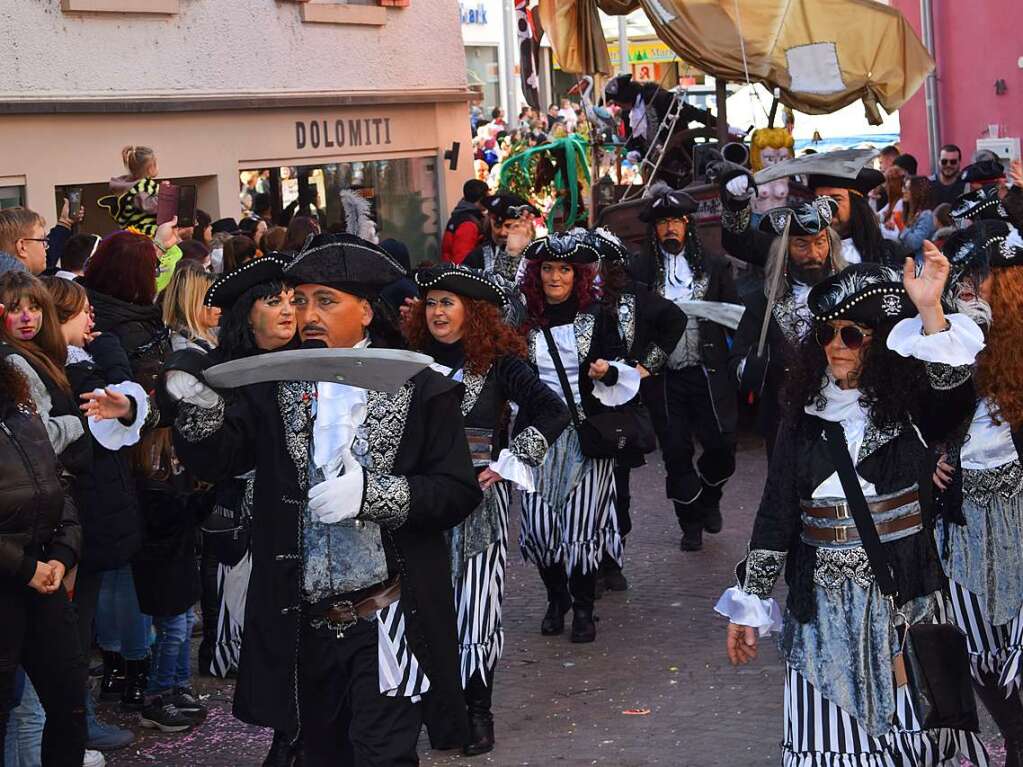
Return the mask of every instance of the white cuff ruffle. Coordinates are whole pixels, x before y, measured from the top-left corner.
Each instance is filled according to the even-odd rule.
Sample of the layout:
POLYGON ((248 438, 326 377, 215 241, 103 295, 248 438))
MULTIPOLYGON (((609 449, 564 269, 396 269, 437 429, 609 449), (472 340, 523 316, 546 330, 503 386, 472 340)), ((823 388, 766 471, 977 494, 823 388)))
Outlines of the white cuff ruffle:
MULTIPOLYGON (((135 401, 136 415, 133 423, 127 426, 117 419, 99 420, 95 418, 88 418, 89 430, 98 443, 108 450, 115 451, 135 444, 139 441, 143 425, 149 413, 149 400, 143 388, 133 380, 111 385, 106 388, 119 392, 135 401)), ((101 393, 102 389, 96 389, 93 393, 101 393)))
POLYGON ((925 362, 944 364, 957 367, 973 364, 977 355, 985 346, 982 329, 964 313, 946 315, 951 327, 946 331, 924 336, 922 331, 923 325, 919 316, 905 319, 896 324, 889 335, 887 343, 890 349, 905 357, 912 357, 925 362))
POLYGON ((607 386, 598 380, 594 380, 593 391, 594 396, 605 406, 612 407, 623 405, 635 397, 639 390, 641 378, 639 371, 623 362, 613 361, 609 363, 618 369, 618 380, 613 386, 607 386))
POLYGON ((723 593, 714 608, 716 612, 728 618, 731 623, 757 628, 760 637, 768 635, 774 631, 780 631, 782 627, 782 615, 779 607, 773 598, 762 599, 743 591, 736 585, 728 589, 723 593))
POLYGON ((535 488, 532 469, 513 454, 509 449, 505 448, 500 453, 498 459, 489 465, 489 469, 500 475, 503 479, 513 483, 526 492, 535 492, 535 488))

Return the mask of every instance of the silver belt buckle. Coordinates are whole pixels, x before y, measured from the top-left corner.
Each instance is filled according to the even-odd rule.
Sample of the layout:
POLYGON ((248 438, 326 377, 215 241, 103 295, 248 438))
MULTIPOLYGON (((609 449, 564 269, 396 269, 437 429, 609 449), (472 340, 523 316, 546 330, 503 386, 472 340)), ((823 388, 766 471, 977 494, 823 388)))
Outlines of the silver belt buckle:
POLYGON ((848 519, 851 517, 850 508, 846 501, 838 502, 835 507, 837 510, 837 518, 841 520, 848 519))
POLYGON ((840 526, 833 528, 835 531, 835 537, 836 543, 848 543, 848 526, 840 526))

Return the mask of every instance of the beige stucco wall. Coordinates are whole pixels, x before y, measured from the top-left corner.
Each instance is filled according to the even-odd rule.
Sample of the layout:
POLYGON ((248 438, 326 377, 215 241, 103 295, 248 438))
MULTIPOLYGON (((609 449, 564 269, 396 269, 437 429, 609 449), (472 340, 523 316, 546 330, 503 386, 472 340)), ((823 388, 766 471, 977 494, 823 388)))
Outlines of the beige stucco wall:
POLYGON ((454 0, 413 0, 407 8, 387 8, 387 23, 381 27, 302 23, 299 3, 282 0, 179 0, 179 12, 174 15, 64 13, 59 0, 0 0, 0 50, 4 50, 0 76, 0 100, 69 96, 169 93, 254 93, 308 91, 367 91, 389 89, 465 87, 465 63, 458 6, 454 0))

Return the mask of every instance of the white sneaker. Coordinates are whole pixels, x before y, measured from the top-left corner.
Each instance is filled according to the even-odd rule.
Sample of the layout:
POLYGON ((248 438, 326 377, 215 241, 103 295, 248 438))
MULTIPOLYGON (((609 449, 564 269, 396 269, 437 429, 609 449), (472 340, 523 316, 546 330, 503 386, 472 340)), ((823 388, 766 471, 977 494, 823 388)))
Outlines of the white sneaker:
POLYGON ((84 754, 83 767, 105 767, 106 763, 104 755, 98 751, 86 749, 84 754))

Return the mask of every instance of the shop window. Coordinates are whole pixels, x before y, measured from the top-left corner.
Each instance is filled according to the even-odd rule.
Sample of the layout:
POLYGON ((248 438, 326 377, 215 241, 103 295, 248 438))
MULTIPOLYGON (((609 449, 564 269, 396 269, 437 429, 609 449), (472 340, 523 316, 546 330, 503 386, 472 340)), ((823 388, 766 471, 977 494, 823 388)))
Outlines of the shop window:
POLYGON ((437 164, 435 158, 404 158, 400 159, 333 163, 321 165, 242 170, 239 175, 239 192, 243 199, 247 193, 266 191, 271 196, 276 222, 283 223, 305 208, 316 215, 325 231, 338 230, 343 216, 340 197, 341 190, 352 190, 369 201, 380 241, 391 238, 404 242, 409 249, 413 267, 424 260, 439 261, 439 201, 437 181, 437 164))

